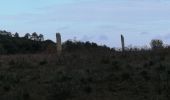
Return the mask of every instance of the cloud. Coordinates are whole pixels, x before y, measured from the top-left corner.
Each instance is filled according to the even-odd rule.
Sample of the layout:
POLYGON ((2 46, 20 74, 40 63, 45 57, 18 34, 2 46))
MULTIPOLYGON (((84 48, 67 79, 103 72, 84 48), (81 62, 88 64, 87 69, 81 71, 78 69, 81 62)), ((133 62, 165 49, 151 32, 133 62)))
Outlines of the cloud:
POLYGON ((94 36, 91 36, 85 35, 80 39, 83 41, 92 41, 94 38, 94 36))
POLYGON ((105 35, 101 35, 97 38, 102 41, 107 41, 108 39, 109 38, 105 35))
POLYGON ((169 40, 170 40, 170 33, 167 34, 161 37, 164 39, 169 40))
POLYGON ((58 31, 61 31, 70 29, 70 27, 68 26, 65 26, 57 28, 58 31))
POLYGON ((151 33, 147 32, 142 32, 139 34, 143 35, 147 35, 151 33))
MULTIPOLYGON (((146 44, 146 41, 148 41, 152 38, 161 35, 162 36, 166 35, 160 33, 166 33, 170 32, 170 1, 166 0, 77 0, 48 0, 50 1, 42 0, 35 0, 37 1, 29 0, 24 1, 20 0, 15 0, 7 7, 3 5, 0 8, 1 13, 0 16, 1 27, 3 26, 7 29, 11 29, 16 31, 29 32, 37 31, 42 33, 46 33, 46 36, 53 39, 53 34, 50 33, 60 32, 63 33, 64 39, 68 39, 75 36, 79 38, 84 41, 93 41, 111 44, 114 40, 114 44, 119 45, 120 39, 117 38, 120 34, 125 33, 128 43, 138 45, 146 44), (142 42, 136 42, 136 38, 137 39, 142 42), (22 1, 22 5, 21 6, 19 2, 22 1)), ((9 0, 5 1, 5 5, 10 2, 9 0)), ((169 39, 168 35, 162 39, 169 39)))

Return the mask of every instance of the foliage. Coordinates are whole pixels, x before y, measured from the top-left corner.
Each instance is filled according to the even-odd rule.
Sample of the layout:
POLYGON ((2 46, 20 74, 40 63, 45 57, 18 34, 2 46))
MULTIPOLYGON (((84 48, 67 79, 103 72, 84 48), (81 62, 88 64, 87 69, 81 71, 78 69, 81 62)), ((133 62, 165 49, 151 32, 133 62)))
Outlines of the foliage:
POLYGON ((16 32, 14 35, 14 37, 19 38, 19 33, 16 32))
POLYGON ((31 38, 31 35, 28 33, 27 32, 24 36, 24 38, 29 39, 31 38))
POLYGON ((150 44, 152 49, 158 49, 163 48, 163 41, 158 39, 154 39, 150 41, 152 42, 150 44))
MULTIPOLYGON (((85 50, 85 49, 79 49, 74 52, 66 49, 61 56, 57 56, 54 52, 52 55, 46 54, 41 54, 7 55, 1 56, 0 79, 0 99, 3 100, 21 100, 29 99, 30 100, 37 100, 41 99, 46 100, 93 100, 95 99, 100 100, 110 100, 114 99, 125 100, 129 99, 134 100, 150 100, 150 97, 155 98, 159 95, 160 91, 163 93, 158 100, 163 100, 170 99, 165 95, 169 94, 168 88, 162 88, 163 83, 167 86, 166 82, 168 72, 170 72, 168 68, 170 64, 170 54, 169 49, 163 49, 159 52, 149 51, 126 51, 126 55, 122 55, 119 51, 112 51, 108 48, 98 46, 94 47, 88 43, 89 48, 85 50)), ((86 43, 80 43, 81 47, 78 48, 84 48, 84 47, 86 43)), ((70 43, 76 47, 76 43, 68 42, 70 43)), ((49 39, 47 44, 52 42, 49 39)))
POLYGON ((19 54, 24 53, 38 53, 43 52, 47 50, 48 45, 50 45, 54 47, 55 45, 55 43, 51 41, 52 42, 44 41, 44 38, 42 34, 41 33, 38 37, 37 33, 33 33, 33 35, 28 34, 30 33, 25 34, 25 36, 23 37, 19 37, 19 33, 15 33, 13 36, 12 33, 5 31, 0 31, 0 54, 16 54, 21 53, 19 54), (34 37, 34 39, 31 38, 34 37))

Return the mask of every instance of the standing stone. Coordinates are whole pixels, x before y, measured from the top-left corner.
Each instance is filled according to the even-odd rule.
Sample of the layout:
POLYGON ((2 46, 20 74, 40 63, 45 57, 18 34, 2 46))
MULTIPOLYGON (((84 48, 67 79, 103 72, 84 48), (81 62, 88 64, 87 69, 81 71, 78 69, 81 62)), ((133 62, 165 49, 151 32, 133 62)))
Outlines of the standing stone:
POLYGON ((125 49, 124 37, 125 36, 121 35, 121 38, 122 50, 124 53, 125 49))
POLYGON ((61 37, 60 33, 56 33, 56 40, 57 52, 59 54, 61 54, 62 50, 61 37))

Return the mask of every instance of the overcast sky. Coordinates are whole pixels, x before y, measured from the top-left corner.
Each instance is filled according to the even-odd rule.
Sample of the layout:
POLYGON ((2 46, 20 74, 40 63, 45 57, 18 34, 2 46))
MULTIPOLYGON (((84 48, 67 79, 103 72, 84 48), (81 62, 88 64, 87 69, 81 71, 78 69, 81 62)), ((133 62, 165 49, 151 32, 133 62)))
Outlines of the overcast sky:
POLYGON ((55 40, 55 33, 60 32, 64 41, 68 39, 76 38, 77 40, 86 41, 91 41, 96 42, 99 44, 105 44, 111 47, 120 47, 120 34, 123 34, 125 36, 126 46, 130 45, 137 46, 141 46, 148 45, 151 39, 162 39, 166 44, 170 44, 170 0, 1 0, 0 11, 0 30, 5 30, 13 32, 18 32, 22 35, 28 32, 30 33, 35 32, 44 34, 45 37, 49 39, 55 40))

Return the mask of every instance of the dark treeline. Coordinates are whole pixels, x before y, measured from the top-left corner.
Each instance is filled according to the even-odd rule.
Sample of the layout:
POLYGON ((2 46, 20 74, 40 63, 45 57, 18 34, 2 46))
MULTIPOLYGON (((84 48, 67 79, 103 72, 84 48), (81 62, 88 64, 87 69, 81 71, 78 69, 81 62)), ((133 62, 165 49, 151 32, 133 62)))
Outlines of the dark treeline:
MULTIPOLYGON (((13 34, 10 32, 4 31, 0 31, 0 54, 14 54, 37 53, 47 52, 48 53, 52 53, 56 52, 56 46, 55 42, 54 42, 50 40, 44 40, 44 36, 42 34, 38 34, 35 32, 31 34, 30 33, 26 33, 23 37, 20 37, 19 33, 17 33, 17 32, 13 34)), ((100 46, 95 43, 87 41, 87 42, 76 41, 68 40, 69 41, 65 41, 62 45, 63 47, 63 51, 68 52, 77 51, 75 52, 92 51, 99 51, 103 52, 107 50, 111 50, 112 49, 108 47, 104 45, 105 46, 100 46)))
MULTIPOLYGON (((4 35, 0 34, 0 54, 15 54, 32 53, 39 53, 43 52, 52 53, 56 52, 56 43, 50 40, 38 41, 36 40, 38 39, 31 40, 33 39, 22 37, 15 37, 8 35, 4 35)), ((70 52, 77 51, 75 52, 82 51, 80 52, 85 51, 93 50, 95 49, 99 51, 100 50, 110 50, 110 48, 106 46, 99 46, 95 43, 85 42, 79 42, 67 41, 65 42, 64 42, 62 46, 63 46, 63 51, 68 52, 70 52)))
POLYGON ((54 47, 55 45, 55 43, 53 41, 49 40, 44 41, 44 38, 42 34, 39 35, 35 32, 31 34, 33 35, 28 34, 30 33, 25 34, 25 36, 20 38, 19 33, 12 34, 11 32, 4 31, 0 31, 0 54, 14 54, 21 53, 19 54, 26 53, 35 53, 42 52, 48 49, 47 47, 52 46, 50 47, 54 47))
MULTIPOLYGON (((56 52, 56 43, 50 40, 44 40, 44 36, 42 34, 38 34, 35 32, 31 34, 29 33, 27 33, 22 37, 21 38, 17 32, 13 34, 10 32, 4 31, 0 31, 0 54, 14 54, 33 53, 40 53, 45 52, 52 53, 56 52)), ((121 52, 121 49, 110 48, 104 45, 102 46, 100 46, 95 43, 87 41, 87 42, 76 41, 68 40, 62 44, 63 48, 63 51, 68 52, 80 52, 78 53, 85 52, 98 53, 117 52, 121 52)), ((159 51, 164 49, 169 50, 169 46, 164 46, 163 42, 164 41, 155 39, 150 41, 151 48, 141 48, 127 47, 125 48, 126 52, 130 53, 131 52, 141 52, 153 50, 159 50, 159 51)))

